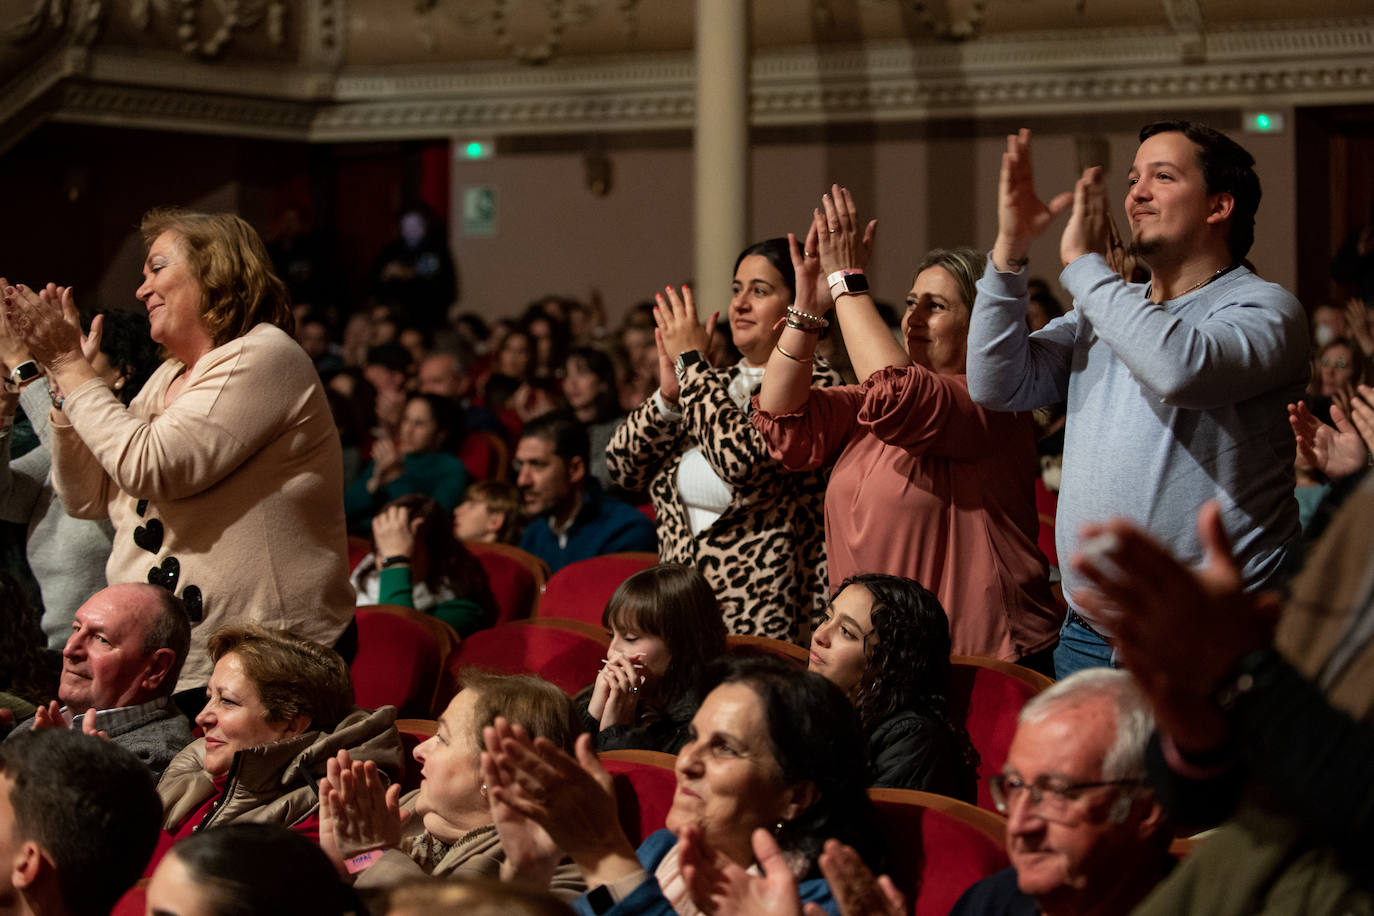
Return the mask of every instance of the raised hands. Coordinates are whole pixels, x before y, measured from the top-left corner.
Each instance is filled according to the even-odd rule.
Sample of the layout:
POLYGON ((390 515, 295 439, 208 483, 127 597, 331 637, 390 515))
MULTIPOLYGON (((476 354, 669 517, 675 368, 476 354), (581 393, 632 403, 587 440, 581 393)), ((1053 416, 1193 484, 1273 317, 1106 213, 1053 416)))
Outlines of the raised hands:
POLYGON ((1350 475, 1367 466, 1374 451, 1374 388, 1361 384, 1351 396, 1349 414, 1339 404, 1333 403, 1330 413, 1335 426, 1325 424, 1313 415, 1304 402, 1298 402, 1288 405, 1290 425, 1294 431, 1299 457, 1304 462, 1333 480, 1350 475))
POLYGON ((88 364, 98 352, 102 321, 99 317, 93 321, 90 335, 83 335, 71 288, 49 284, 39 292, 22 285, 13 286, 0 277, 4 308, 9 327, 33 359, 51 370, 65 363, 84 359, 88 364))
MULTIPOLYGON (((751 836, 752 850, 764 874, 752 875, 722 855, 709 849, 694 828, 689 828, 680 836, 682 873, 694 902, 709 916, 825 916, 825 910, 815 903, 801 904, 797 881, 782 851, 768 831, 759 828, 751 836)), ((875 878, 854 849, 830 838, 817 862, 843 916, 906 916, 910 912, 904 897, 887 875, 875 878)))
MULTIPOLYGON (((818 864, 830 887, 842 916, 906 916, 910 911, 903 896, 888 875, 875 877, 854 849, 834 839, 826 842, 818 864)), ((807 916, 823 916, 824 912, 817 904, 808 904, 805 909, 807 916)))
POLYGON ((797 882, 779 846, 767 830, 757 828, 751 836, 751 846, 764 874, 760 876, 753 875, 721 853, 708 846, 698 827, 686 827, 679 836, 681 872, 693 901, 707 916, 801 916, 802 909, 797 882))
POLYGON ((403 506, 389 506, 374 516, 372 523, 372 533, 378 559, 396 556, 412 557, 417 531, 423 520, 418 517, 412 519, 409 510, 403 506))
MULTIPOLYGON (((505 854, 501 872, 501 880, 516 881, 538 889, 547 888, 564 853, 544 828, 501 800, 489 788, 500 784, 500 775, 491 753, 482 753, 480 760, 480 766, 492 819, 505 854)), ((510 726, 500 719, 500 728, 493 726, 484 730, 484 737, 498 746, 502 735, 510 733, 510 726)))
POLYGON ((704 360, 708 356, 715 336, 719 310, 714 313, 704 325, 698 318, 692 290, 684 285, 680 295, 671 285, 655 296, 654 318, 656 323, 655 336, 659 359, 661 393, 669 404, 677 403, 679 393, 679 386, 675 370, 676 359, 684 352, 695 350, 702 354, 704 360))
MULTIPOLYGON (((876 235, 876 219, 870 221, 862 229, 852 196, 848 190, 836 184, 822 199, 823 212, 819 209, 813 211, 813 228, 817 233, 817 238, 807 237, 807 250, 818 253, 822 273, 828 274, 841 269, 865 269, 870 259, 876 235)), ((798 302, 807 301, 798 293, 798 302)))
POLYGON ((1045 204, 1037 194, 1034 186, 1029 129, 1023 129, 1017 134, 1008 136, 1007 150, 1002 157, 998 195, 998 237, 991 256, 998 270, 1017 270, 1025 261, 1032 241, 1043 233, 1053 219, 1069 207, 1074 200, 1074 192, 1061 192, 1045 204))
POLYGON ((320 845, 338 866, 356 855, 378 849, 393 848, 400 844, 403 822, 410 816, 410 812, 401 812, 399 804, 400 784, 385 786, 375 762, 354 762, 346 750, 341 750, 336 757, 327 761, 326 779, 319 784, 320 814, 320 845))
POLYGON ((544 737, 532 741, 524 728, 499 717, 483 732, 487 750, 483 758, 483 770, 491 799, 545 829, 551 840, 587 872, 588 884, 609 883, 639 868, 634 850, 620 827, 610 775, 603 769, 591 748, 591 736, 584 733, 577 738, 575 760, 544 737))
POLYGON ((1110 210, 1106 199, 1101 167, 1094 166, 1086 169, 1075 186, 1071 216, 1061 237, 1060 248, 1061 261, 1065 266, 1084 254, 1093 253, 1108 254, 1113 231, 1110 210))

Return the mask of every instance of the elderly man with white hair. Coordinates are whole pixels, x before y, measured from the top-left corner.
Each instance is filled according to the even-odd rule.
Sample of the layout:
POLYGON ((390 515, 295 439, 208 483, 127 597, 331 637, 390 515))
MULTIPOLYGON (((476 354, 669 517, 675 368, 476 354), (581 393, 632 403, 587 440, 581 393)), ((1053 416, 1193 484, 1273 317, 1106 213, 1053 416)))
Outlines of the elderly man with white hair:
POLYGON ((1155 723, 1148 701, 1128 672, 1108 669, 1087 669, 1070 676, 1034 698, 1024 708, 1002 773, 994 777, 991 787, 999 808, 1008 816, 1007 850, 1013 866, 972 886, 957 903, 950 916, 1079 916, 1129 913, 1171 869, 1169 822, 1145 779, 1145 751, 1155 723))

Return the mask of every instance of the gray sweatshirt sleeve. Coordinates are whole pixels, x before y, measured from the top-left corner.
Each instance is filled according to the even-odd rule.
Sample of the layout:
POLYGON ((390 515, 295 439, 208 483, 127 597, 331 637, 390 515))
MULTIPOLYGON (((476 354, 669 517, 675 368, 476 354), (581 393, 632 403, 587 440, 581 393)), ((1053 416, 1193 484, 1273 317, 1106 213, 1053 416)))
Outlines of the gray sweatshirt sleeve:
POLYGON ((10 454, 11 442, 8 436, 0 445, 0 520, 28 525, 44 488, 50 486, 49 475, 51 466, 49 410, 50 403, 42 382, 34 382, 25 388, 20 397, 20 403, 29 418, 40 444, 18 459, 11 461, 10 454))
POLYGON ((968 343, 967 374, 969 391, 975 402, 987 408, 1004 411, 1023 411, 1062 401, 1066 398, 1074 348, 1078 333, 1078 314, 1072 310, 1034 334, 1029 334, 1026 319, 1028 300, 1026 272, 999 272, 989 260, 984 276, 978 281, 975 304, 970 320, 968 343))
POLYGON ((1076 306, 1097 334, 1129 369, 1133 377, 1159 395, 1169 405, 1189 409, 1210 409, 1246 400, 1302 373, 1306 355, 1306 320, 1301 306, 1293 296, 1274 284, 1246 284, 1243 298, 1225 294, 1213 300, 1204 315, 1181 317, 1142 296, 1139 289, 1124 282, 1097 253, 1076 258, 1061 274, 1061 284, 1074 295, 1076 306))

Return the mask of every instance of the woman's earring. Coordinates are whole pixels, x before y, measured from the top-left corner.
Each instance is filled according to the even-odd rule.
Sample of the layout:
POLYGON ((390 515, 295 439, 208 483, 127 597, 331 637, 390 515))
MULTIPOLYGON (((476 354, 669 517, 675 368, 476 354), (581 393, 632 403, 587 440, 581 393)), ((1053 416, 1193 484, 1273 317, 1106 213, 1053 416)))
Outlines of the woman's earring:
POLYGON ((488 787, 484 782, 480 787, 480 794, 483 799, 488 799, 488 787))

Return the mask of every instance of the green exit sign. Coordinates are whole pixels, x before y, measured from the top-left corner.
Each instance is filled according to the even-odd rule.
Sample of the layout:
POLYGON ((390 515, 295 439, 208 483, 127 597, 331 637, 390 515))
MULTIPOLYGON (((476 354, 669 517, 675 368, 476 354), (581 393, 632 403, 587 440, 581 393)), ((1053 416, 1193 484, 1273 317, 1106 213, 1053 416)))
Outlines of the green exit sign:
POLYGON ((1246 133, 1270 134, 1282 134, 1285 129, 1285 117, 1283 113, 1277 112, 1253 111, 1244 113, 1243 124, 1246 133))

